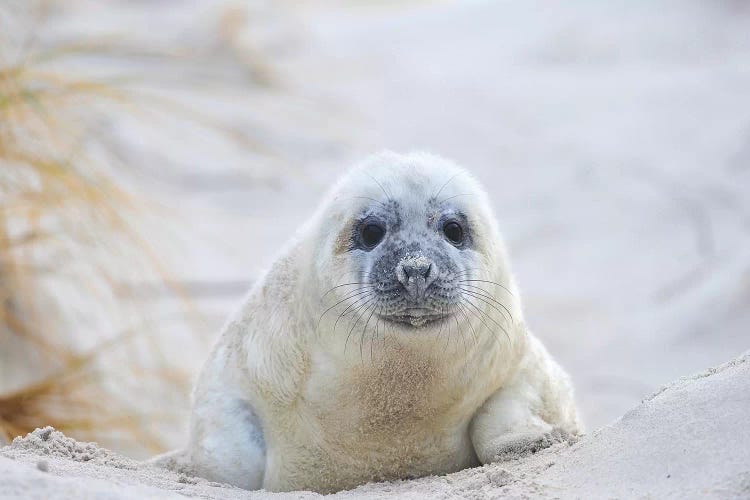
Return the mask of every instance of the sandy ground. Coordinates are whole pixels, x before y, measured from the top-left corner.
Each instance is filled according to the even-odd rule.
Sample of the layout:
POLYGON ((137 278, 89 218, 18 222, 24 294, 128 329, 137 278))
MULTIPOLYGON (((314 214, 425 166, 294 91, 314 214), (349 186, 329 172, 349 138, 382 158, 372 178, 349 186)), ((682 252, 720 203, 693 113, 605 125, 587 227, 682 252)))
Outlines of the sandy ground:
MULTIPOLYGON (((511 498, 750 498, 750 429, 746 423, 750 410, 750 355, 749 351, 731 362, 670 384, 649 397, 614 423, 584 437, 572 445, 561 444, 537 454, 444 476, 392 483, 370 484, 334 496, 341 498, 511 498)), ((88 443, 79 443, 50 428, 38 430, 0 450, 0 498, 38 498, 53 499, 76 498, 172 498, 199 497, 208 499, 251 498, 311 498, 319 496, 308 492, 279 494, 246 491, 154 468, 88 443)))

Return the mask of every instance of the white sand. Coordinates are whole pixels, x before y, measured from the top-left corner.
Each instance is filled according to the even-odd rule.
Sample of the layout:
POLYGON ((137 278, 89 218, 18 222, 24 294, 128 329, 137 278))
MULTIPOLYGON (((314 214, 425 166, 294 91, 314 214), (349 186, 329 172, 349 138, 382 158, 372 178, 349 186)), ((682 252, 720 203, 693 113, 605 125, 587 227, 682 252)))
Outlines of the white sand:
MULTIPOLYGON (((336 494, 341 498, 486 498, 500 496, 507 498, 539 497, 544 498, 625 498, 646 496, 656 498, 750 498, 750 356, 749 352, 717 368, 672 383, 648 398, 611 425, 594 432, 572 445, 562 444, 534 455, 444 476, 392 483, 369 484, 352 491, 336 494)), ((88 443, 79 443, 50 428, 38 430, 0 450, 0 498, 177 498, 195 496, 208 499, 246 498, 311 498, 319 495, 309 493, 274 494, 265 492, 249 492, 151 467, 88 443)))

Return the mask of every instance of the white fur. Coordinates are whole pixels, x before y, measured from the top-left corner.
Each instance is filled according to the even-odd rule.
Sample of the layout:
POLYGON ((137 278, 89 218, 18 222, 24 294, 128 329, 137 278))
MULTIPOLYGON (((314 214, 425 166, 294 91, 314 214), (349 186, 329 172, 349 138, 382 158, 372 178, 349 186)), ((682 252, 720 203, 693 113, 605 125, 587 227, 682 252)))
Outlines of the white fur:
POLYGON ((568 377, 525 327, 518 292, 510 272, 507 257, 484 191, 469 174, 446 160, 423 154, 400 155, 385 153, 372 158, 347 174, 247 297, 244 304, 226 326, 204 368, 196 388, 190 440, 185 449, 158 459, 161 463, 249 489, 337 491, 369 481, 447 473, 496 459, 531 446, 543 446, 555 432, 576 435, 580 428, 568 377), (442 188, 440 198, 448 198, 480 223, 472 226, 478 249, 471 258, 480 269, 475 276, 502 284, 509 292, 489 284, 512 315, 513 320, 482 302, 476 302, 493 322, 466 315, 447 327, 415 329, 391 325, 380 332, 351 336, 351 318, 340 319, 337 329, 333 328, 338 314, 320 314, 345 295, 346 286, 322 295, 355 274, 365 257, 337 251, 338 237, 350 217, 373 200, 396 199, 409 214, 406 223, 422 224, 424 202, 442 188))

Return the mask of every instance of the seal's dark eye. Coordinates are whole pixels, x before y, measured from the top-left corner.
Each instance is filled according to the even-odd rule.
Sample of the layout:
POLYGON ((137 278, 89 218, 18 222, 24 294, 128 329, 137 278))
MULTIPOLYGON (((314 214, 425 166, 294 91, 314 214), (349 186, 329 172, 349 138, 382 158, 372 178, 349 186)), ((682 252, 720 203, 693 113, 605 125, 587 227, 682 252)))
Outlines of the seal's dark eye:
POLYGON ((454 221, 447 221, 443 226, 443 232, 448 240, 455 245, 459 245, 463 242, 464 238, 463 230, 461 226, 458 222, 454 221))
POLYGON ((368 248, 373 248, 381 242, 385 234, 385 228, 379 224, 369 222, 362 227, 361 236, 363 244, 368 248))

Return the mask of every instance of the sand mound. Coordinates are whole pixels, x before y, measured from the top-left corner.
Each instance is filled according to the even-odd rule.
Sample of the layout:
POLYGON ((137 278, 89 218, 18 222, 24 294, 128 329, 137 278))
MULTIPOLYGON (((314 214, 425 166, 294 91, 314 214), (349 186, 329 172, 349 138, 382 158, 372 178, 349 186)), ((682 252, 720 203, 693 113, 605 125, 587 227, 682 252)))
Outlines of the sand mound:
MULTIPOLYGON (((611 425, 594 432, 572 445, 560 444, 531 456, 448 475, 401 482, 365 485, 355 490, 336 494, 342 498, 380 498, 386 496, 405 498, 481 498, 501 495, 508 498, 535 497, 693 497, 750 497, 750 356, 749 352, 726 364, 667 385, 611 425)), ((163 470, 128 459, 90 443, 80 443, 47 426, 15 441, 0 451, 0 498, 23 498, 175 498, 194 496, 210 499, 247 498, 312 498, 320 495, 310 493, 273 494, 264 492, 250 492, 163 470)))

